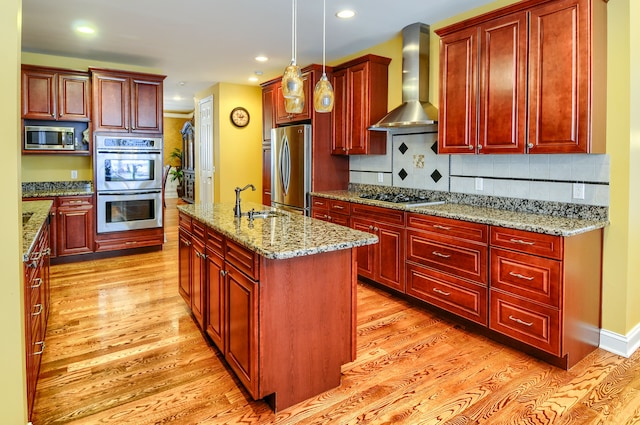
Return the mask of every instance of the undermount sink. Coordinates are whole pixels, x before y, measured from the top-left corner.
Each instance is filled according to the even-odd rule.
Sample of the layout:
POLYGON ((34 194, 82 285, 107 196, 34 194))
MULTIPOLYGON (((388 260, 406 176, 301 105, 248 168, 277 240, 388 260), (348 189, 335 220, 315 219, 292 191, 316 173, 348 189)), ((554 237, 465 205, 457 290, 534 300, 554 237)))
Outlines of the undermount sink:
POLYGON ((23 212, 22 215, 22 224, 25 225, 29 220, 32 217, 33 213, 29 212, 23 212))
POLYGON ((273 210, 264 210, 262 211, 251 211, 247 213, 247 215, 250 220, 253 219, 259 218, 263 219, 275 217, 282 215, 278 212, 273 210))

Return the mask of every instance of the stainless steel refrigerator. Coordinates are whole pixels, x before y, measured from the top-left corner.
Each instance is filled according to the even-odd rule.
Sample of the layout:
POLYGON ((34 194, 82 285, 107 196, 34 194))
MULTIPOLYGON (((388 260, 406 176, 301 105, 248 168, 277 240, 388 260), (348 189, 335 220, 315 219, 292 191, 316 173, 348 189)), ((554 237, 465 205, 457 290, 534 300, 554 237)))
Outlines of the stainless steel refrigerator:
POLYGON ((271 190, 272 206, 310 215, 310 208, 309 193, 311 189, 311 172, 312 160, 311 125, 305 124, 275 128, 271 130, 271 144, 272 186, 271 190))

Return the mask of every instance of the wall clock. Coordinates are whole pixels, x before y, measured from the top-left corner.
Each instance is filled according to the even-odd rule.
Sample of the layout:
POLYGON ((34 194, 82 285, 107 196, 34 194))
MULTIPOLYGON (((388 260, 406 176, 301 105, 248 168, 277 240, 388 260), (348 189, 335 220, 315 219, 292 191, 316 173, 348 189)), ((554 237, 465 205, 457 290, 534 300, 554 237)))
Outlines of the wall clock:
POLYGON ((232 123, 237 127, 241 128, 247 126, 250 120, 250 116, 247 110, 243 107, 236 107, 231 111, 230 118, 232 123))

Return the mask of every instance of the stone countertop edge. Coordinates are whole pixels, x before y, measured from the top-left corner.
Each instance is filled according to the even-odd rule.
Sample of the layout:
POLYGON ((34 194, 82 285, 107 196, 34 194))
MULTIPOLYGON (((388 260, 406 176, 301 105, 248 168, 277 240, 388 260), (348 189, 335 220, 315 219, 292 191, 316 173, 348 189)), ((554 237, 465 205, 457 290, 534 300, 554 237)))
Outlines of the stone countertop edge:
POLYGON ((29 213, 33 215, 30 218, 23 226, 23 262, 29 261, 32 250, 45 221, 47 220, 53 203, 51 200, 38 200, 34 201, 22 201, 22 214, 29 213))
POLYGON ((178 210, 189 216, 198 220, 232 240, 268 259, 286 259, 303 256, 358 247, 377 243, 379 239, 376 235, 297 214, 251 202, 242 202, 244 212, 254 209, 258 211, 276 211, 279 215, 268 218, 255 218, 252 225, 246 216, 239 218, 234 217, 233 209, 234 205, 228 203, 212 204, 193 204, 177 205, 178 210))
POLYGON ((438 205, 415 207, 360 198, 358 192, 343 191, 313 192, 309 195, 325 198, 401 210, 416 213, 460 220, 521 230, 558 236, 568 237, 603 228, 608 225, 609 221, 600 221, 580 219, 540 214, 515 212, 493 208, 451 203, 438 205))
POLYGON ((83 188, 67 189, 62 188, 60 189, 49 189, 30 191, 22 191, 22 198, 41 198, 45 197, 68 196, 74 196, 93 195, 94 191, 91 189, 81 189, 83 188))

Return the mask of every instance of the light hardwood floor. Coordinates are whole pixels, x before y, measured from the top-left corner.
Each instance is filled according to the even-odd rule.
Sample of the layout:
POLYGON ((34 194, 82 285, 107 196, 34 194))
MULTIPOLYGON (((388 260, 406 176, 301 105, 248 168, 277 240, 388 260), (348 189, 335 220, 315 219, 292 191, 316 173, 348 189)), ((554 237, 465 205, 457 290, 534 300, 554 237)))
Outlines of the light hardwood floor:
POLYGON ((275 414, 261 401, 252 401, 222 359, 219 352, 207 343, 197 328, 177 290, 177 213, 174 200, 168 200, 166 219, 167 241, 162 252, 52 266, 52 303, 33 416, 33 424, 185 424, 591 424, 640 424, 640 352, 627 360, 599 349, 567 372, 468 331, 461 324, 441 318, 432 312, 408 304, 378 289, 360 283, 358 290, 358 360, 343 366, 342 386, 275 414))

